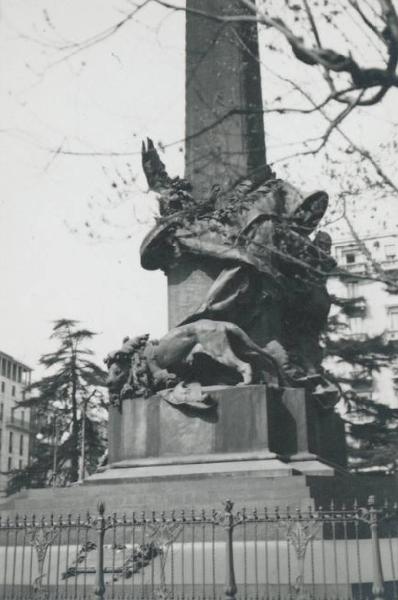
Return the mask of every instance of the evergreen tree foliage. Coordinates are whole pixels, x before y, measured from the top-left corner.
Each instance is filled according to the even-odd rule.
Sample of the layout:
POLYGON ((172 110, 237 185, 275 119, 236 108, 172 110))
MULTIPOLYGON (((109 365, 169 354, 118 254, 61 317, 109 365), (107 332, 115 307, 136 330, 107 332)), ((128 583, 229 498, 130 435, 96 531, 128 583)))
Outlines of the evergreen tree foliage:
POLYGON ((341 309, 329 319, 328 329, 323 339, 325 356, 332 358, 336 368, 332 368, 332 377, 340 387, 345 406, 344 415, 348 436, 348 446, 349 468, 355 472, 377 469, 392 473, 398 471, 398 410, 367 396, 366 392, 371 388, 374 373, 385 367, 391 368, 394 360, 398 357, 398 348, 394 342, 388 341, 383 334, 374 336, 363 335, 358 339, 344 335, 346 328, 342 316, 357 316, 363 309, 364 301, 362 297, 347 299, 333 297, 333 302, 341 309))
POLYGON ((41 356, 40 363, 49 373, 30 386, 28 399, 23 400, 20 404, 31 409, 33 428, 32 455, 30 465, 21 471, 15 473, 10 482, 10 492, 23 487, 39 487, 47 485, 55 478, 58 486, 79 480, 79 463, 82 452, 82 441, 84 437, 85 461, 85 470, 90 473, 94 470, 105 450, 106 442, 105 430, 106 408, 104 390, 105 372, 91 360, 93 352, 85 346, 96 334, 92 331, 79 327, 78 321, 67 319, 60 319, 54 323, 51 338, 57 342, 57 348, 52 352, 41 356), (83 421, 85 424, 83 437, 83 421))

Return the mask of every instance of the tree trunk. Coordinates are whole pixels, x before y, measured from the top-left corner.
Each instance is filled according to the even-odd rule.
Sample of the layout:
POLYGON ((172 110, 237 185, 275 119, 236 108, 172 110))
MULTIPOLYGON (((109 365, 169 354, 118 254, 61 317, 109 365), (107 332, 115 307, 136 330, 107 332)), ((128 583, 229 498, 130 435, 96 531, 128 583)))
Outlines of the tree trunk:
POLYGON ((72 388, 71 392, 72 414, 72 444, 71 467, 71 477, 72 481, 77 481, 79 473, 79 427, 77 409, 77 384, 76 361, 76 356, 73 351, 71 365, 71 378, 72 388))

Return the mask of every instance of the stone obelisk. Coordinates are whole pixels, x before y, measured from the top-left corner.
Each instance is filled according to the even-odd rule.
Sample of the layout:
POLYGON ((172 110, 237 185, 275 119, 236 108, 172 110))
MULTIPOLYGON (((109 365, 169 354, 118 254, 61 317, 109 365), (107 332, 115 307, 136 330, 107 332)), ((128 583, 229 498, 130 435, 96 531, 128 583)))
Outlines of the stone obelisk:
MULTIPOLYGON (((243 20, 248 14, 240 0, 186 0, 186 143, 185 176, 194 186, 194 196, 199 202, 208 198, 213 185, 218 184, 224 189, 231 187, 243 177, 249 175, 261 178, 266 170, 264 132, 257 29, 256 22, 243 20), (231 16, 242 16, 242 20, 227 20, 231 16)), ((168 272, 168 294, 169 328, 174 327, 196 308, 204 298, 209 287, 224 266, 219 261, 187 256, 168 272)))

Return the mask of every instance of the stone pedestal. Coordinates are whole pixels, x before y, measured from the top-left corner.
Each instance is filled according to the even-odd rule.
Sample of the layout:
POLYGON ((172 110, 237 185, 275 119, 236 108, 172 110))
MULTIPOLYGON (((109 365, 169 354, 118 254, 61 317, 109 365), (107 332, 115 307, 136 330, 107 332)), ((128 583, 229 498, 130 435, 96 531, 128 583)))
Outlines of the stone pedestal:
POLYGON ((110 410, 110 465, 86 480, 83 485, 64 488, 25 491, 0 503, 0 510, 4 516, 26 512, 83 514, 101 501, 105 501, 107 513, 118 512, 204 509, 209 510, 219 507, 222 500, 232 498, 238 511, 241 507, 293 508, 307 509, 309 505, 326 506, 332 498, 339 504, 353 498, 364 504, 371 493, 381 498, 396 498, 396 481, 391 478, 367 478, 350 476, 337 468, 335 473, 323 460, 338 461, 337 450, 344 446, 340 425, 333 434, 334 415, 321 410, 315 400, 298 389, 284 390, 283 394, 272 393, 261 385, 242 387, 218 387, 210 390, 218 409, 206 416, 188 409, 180 410, 157 398, 124 400, 121 413, 116 407, 110 410))
POLYGON ((188 407, 178 408, 169 404, 159 396, 148 398, 127 399, 123 401, 122 409, 112 408, 110 414, 109 445, 109 460, 111 467, 173 464, 229 462, 233 461, 273 459, 277 455, 270 451, 270 437, 273 403, 264 385, 252 385, 243 387, 237 386, 229 387, 217 386, 206 388, 214 404, 211 409, 201 410, 188 407))
MULTIPOLYGON (((322 413, 317 401, 300 389, 271 390, 262 385, 244 386, 216 386, 205 388, 214 402, 214 407, 206 411, 185 407, 176 408, 157 396, 123 400, 121 408, 111 407, 109 419, 109 465, 86 480, 84 487, 99 490, 108 497, 126 486, 128 497, 120 497, 120 501, 132 506, 155 509, 161 507, 188 508, 192 506, 209 507, 219 498, 232 497, 238 506, 292 506, 304 508, 315 502, 307 475, 316 475, 317 479, 332 480, 335 470, 327 463, 334 462, 335 457, 323 440, 326 434, 332 439, 333 414, 322 413)), ((342 438, 336 438, 335 447, 343 445, 342 438)))
POLYGON ((215 463, 225 470, 242 470, 240 463, 245 462, 248 470, 250 461, 262 461, 262 468, 282 470, 293 469, 307 473, 328 475, 335 473, 327 464, 344 466, 344 432, 338 416, 321 408, 317 400, 300 388, 288 388, 281 391, 268 390, 264 385, 244 386, 217 386, 205 388, 214 403, 213 407, 205 410, 170 405, 159 396, 123 400, 121 408, 111 407, 109 422, 109 470, 113 469, 147 467, 164 467, 162 474, 172 467, 173 473, 204 472, 203 468, 191 465, 206 465, 209 472, 215 463))

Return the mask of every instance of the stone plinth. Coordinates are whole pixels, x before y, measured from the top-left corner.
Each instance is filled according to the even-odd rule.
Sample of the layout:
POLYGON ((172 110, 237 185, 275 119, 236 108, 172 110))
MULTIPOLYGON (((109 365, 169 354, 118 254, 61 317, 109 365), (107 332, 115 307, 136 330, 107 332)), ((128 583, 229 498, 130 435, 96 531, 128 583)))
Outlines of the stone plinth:
POLYGON ((333 460, 329 449, 343 447, 343 440, 333 433, 333 414, 321 411, 315 400, 298 389, 284 390, 284 394, 272 394, 263 385, 213 388, 212 393, 218 404, 216 414, 199 417, 191 412, 178 410, 159 398, 124 400, 121 413, 116 407, 110 410, 110 465, 87 479, 83 485, 57 489, 27 490, 0 502, 0 511, 3 516, 26 512, 83 514, 105 500, 107 512, 182 509, 211 509, 219 507, 222 500, 232 498, 238 511, 241 507, 287 507, 304 509, 313 504, 327 506, 332 497, 339 504, 355 497, 362 505, 370 494, 376 494, 378 498, 396 498, 397 481, 390 477, 352 477, 337 469, 333 476, 333 470, 321 461, 319 453, 326 452, 328 459, 333 460), (320 437, 325 435, 329 441, 320 443, 320 437))
POLYGON ((204 411, 188 407, 176 408, 157 396, 124 400, 121 411, 113 407, 110 412, 109 451, 109 460, 111 465, 117 465, 122 461, 128 461, 130 466, 141 466, 147 464, 175 464, 220 462, 236 460, 258 460, 276 457, 269 449, 270 427, 272 404, 265 386, 261 385, 206 388, 214 402, 214 407, 204 411))
MULTIPOLYGON (((160 476, 189 470, 186 465, 213 464, 215 471, 225 470, 225 462, 245 462, 250 471, 249 461, 274 460, 280 458, 292 468, 313 474, 333 474, 333 470, 322 463, 345 466, 345 451, 344 432, 341 419, 330 410, 323 409, 315 398, 300 388, 289 388, 279 391, 268 390, 264 385, 245 386, 216 386, 205 388, 214 403, 213 407, 207 410, 173 406, 158 396, 123 400, 121 408, 111 407, 109 421, 109 458, 110 468, 166 467, 156 473, 160 476)), ((190 467, 190 472, 202 473, 204 467, 190 467)), ((283 469, 284 464, 277 460, 277 464, 283 469)))

